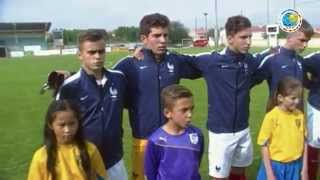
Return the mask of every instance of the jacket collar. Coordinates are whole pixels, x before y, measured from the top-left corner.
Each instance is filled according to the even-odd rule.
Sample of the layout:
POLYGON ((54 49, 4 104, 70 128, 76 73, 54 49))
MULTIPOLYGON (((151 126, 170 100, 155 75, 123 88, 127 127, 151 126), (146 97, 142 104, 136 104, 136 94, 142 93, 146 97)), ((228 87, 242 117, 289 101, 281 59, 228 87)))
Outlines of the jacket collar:
POLYGON ((280 53, 286 55, 290 57, 295 57, 297 55, 295 51, 293 50, 288 49, 284 47, 280 47, 280 53))
MULTIPOLYGON (((87 78, 91 81, 96 83, 96 79, 94 75, 91 75, 87 74, 87 72, 82 68, 80 69, 81 73, 81 76, 83 76, 87 78)), ((103 76, 107 77, 105 78, 108 79, 108 75, 109 73, 104 67, 102 70, 102 76, 103 76)))
POLYGON ((241 53, 237 53, 233 51, 229 48, 226 48, 225 53, 226 55, 230 56, 237 61, 243 61, 245 58, 247 53, 245 54, 241 53))
MULTIPOLYGON (((142 51, 145 57, 143 58, 148 61, 156 62, 155 56, 151 49, 143 48, 142 51)), ((168 54, 169 52, 167 51, 160 60, 160 62, 164 61, 164 60, 168 54)))

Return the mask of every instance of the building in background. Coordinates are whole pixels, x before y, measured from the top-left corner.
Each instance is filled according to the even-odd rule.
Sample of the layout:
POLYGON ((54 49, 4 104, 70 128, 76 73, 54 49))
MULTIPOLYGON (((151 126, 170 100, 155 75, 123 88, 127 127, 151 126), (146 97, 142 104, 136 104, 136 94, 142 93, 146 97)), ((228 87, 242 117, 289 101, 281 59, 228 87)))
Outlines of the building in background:
POLYGON ((48 32, 51 26, 51 22, 29 22, 27 23, 0 23, 0 56, 2 55, 6 56, 8 52, 13 51, 23 51, 35 49, 47 49, 48 45, 47 42, 48 32), (2 53, 6 51, 6 54, 2 53))

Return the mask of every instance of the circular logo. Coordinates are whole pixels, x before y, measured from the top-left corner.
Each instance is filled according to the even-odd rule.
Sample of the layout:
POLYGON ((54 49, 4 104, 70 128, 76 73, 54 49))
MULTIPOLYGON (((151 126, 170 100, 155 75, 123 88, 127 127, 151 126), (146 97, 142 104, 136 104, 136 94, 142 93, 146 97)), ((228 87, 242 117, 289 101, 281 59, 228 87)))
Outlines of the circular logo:
POLYGON ((288 9, 284 11, 280 14, 279 25, 280 23, 280 29, 286 32, 293 32, 299 29, 301 25, 302 21, 302 17, 300 13, 297 11, 292 9, 288 9))

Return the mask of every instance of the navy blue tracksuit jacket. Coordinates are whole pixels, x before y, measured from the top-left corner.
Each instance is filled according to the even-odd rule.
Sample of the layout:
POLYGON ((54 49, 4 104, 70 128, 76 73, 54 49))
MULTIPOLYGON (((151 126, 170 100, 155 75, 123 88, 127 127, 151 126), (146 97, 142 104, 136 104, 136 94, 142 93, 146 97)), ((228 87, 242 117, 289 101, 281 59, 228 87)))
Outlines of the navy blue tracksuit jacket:
POLYGON ((309 86, 308 87, 310 91, 309 92, 308 100, 309 104, 316 108, 316 109, 320 111, 320 52, 315 52, 317 53, 313 53, 305 57, 305 58, 303 61, 302 60, 305 73, 310 73, 311 75, 311 81, 309 86))
POLYGON ((253 81, 253 76, 258 67, 259 63, 251 54, 237 54, 227 48, 220 52, 214 52, 210 54, 203 54, 198 56, 190 62, 194 65, 193 66, 200 70, 207 83, 208 101, 208 115, 207 128, 214 133, 231 133, 240 131, 245 129, 248 127, 250 92, 253 81))
POLYGON ((143 49, 144 59, 140 61, 137 60, 132 57, 127 57, 117 63, 113 68, 120 71, 125 74, 128 84, 126 93, 129 116, 133 137, 141 139, 146 139, 165 122, 161 107, 160 96, 161 90, 166 86, 179 83, 181 78, 187 78, 192 79, 201 77, 200 73, 187 62, 194 57, 175 54, 168 51, 158 63, 150 49, 143 49))
POLYGON ((122 138, 123 134, 122 123, 122 116, 124 97, 124 93, 126 86, 125 77, 120 71, 107 70, 103 70, 104 75, 107 79, 106 83, 103 87, 99 87, 94 76, 87 74, 82 68, 77 73, 65 80, 57 96, 57 99, 71 99, 80 105, 81 110, 83 117, 83 121, 81 124, 83 128, 85 138, 87 139, 96 145, 101 154, 107 169, 111 167, 123 158, 122 138))

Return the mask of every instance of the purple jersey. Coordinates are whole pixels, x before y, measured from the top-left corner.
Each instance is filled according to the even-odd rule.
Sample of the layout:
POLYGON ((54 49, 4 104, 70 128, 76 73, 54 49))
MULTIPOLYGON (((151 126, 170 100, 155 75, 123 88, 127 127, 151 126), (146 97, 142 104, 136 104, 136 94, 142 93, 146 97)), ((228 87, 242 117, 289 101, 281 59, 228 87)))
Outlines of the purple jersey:
POLYGON ((179 135, 171 135, 166 132, 161 128, 160 128, 153 133, 149 139, 145 154, 145 162, 144 166, 145 174, 148 180, 175 180, 179 179, 188 180, 200 180, 201 178, 199 171, 200 163, 203 152, 203 136, 200 130, 193 126, 188 126, 183 134, 179 135))

